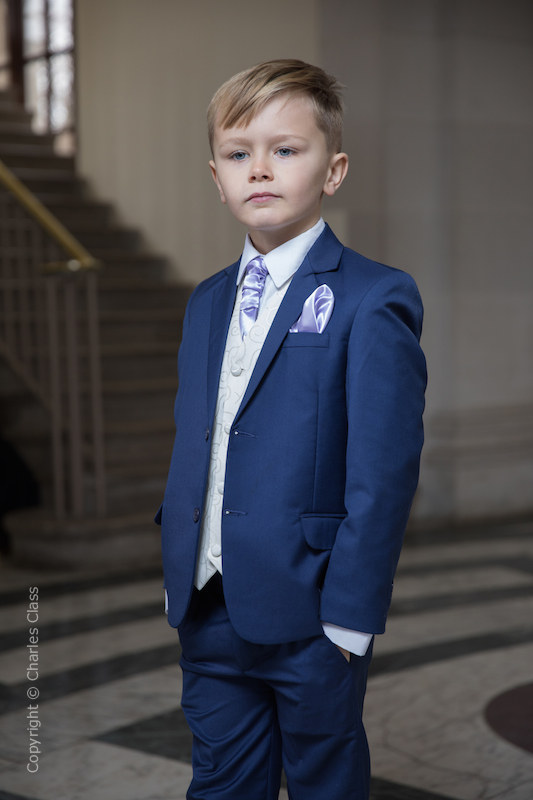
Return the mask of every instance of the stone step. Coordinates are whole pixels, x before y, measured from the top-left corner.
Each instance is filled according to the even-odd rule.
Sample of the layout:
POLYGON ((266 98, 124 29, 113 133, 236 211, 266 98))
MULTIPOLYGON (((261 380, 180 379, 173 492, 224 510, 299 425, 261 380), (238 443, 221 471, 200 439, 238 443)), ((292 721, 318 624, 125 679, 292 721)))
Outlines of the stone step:
POLYGON ((157 537, 158 545, 160 542, 160 529, 153 521, 156 512, 163 498, 165 487, 165 482, 160 480, 153 487, 150 492, 147 488, 143 491, 137 490, 136 494, 122 495, 119 491, 110 493, 107 499, 109 512, 115 516, 136 514, 143 519, 152 536, 157 537))
POLYGON ((113 212, 111 204, 92 201, 77 197, 72 197, 67 200, 61 198, 57 198, 46 196, 46 201, 41 197, 41 201, 68 229, 81 228, 88 226, 106 228, 111 224, 112 220, 113 212))
POLYGON ((0 158, 6 161, 10 157, 28 159, 29 163, 33 163, 34 158, 50 157, 55 159, 59 158, 71 161, 74 160, 70 157, 67 159, 56 154, 53 147, 53 138, 49 136, 40 136, 33 133, 32 137, 13 136, 10 140, 0 136, 0 158))
MULTIPOLYGON (((151 341, 111 340, 101 342, 101 365, 103 381, 116 380, 122 381, 129 380, 136 380, 142 377, 151 380, 172 377, 176 374, 176 361, 178 349, 178 340, 151 341)), ((80 378, 83 383, 88 380, 87 369, 87 348, 82 344, 79 349, 82 360, 80 371, 80 378)), ((40 355, 40 349, 35 345, 31 350, 31 355, 36 358, 40 355)))
MULTIPOLYGON (((108 381, 104 381, 103 404, 104 427, 107 433, 112 430, 115 423, 137 423, 158 426, 161 420, 172 421, 177 382, 175 362, 171 373, 163 379, 145 379, 140 375, 121 382, 129 387, 120 391, 109 391, 108 381)), ((37 439, 41 442, 48 437, 49 416, 44 408, 33 403, 29 396, 22 395, 2 396, 3 435, 29 443, 37 439)), ((81 400, 81 412, 83 420, 90 420, 91 416, 89 386, 85 383, 81 400)), ((63 397, 63 409, 66 413, 68 406, 68 399, 66 393, 63 397)))
MULTIPOLYGON (((180 326, 178 322, 171 336, 167 338, 156 331, 150 334, 151 340, 133 334, 128 337, 121 335, 101 336, 102 375, 103 381, 116 381, 121 382, 142 379, 149 381, 171 380, 175 378, 180 326)), ((87 350, 82 339, 79 349, 81 358, 80 377, 82 381, 87 380, 87 350)), ((41 347, 34 338, 29 354, 37 360, 41 354, 41 347)), ((18 382, 20 397, 26 395, 27 389, 22 383, 18 382)), ((0 397, 7 396, 9 390, 4 390, 5 381, 2 377, 2 389, 0 397)), ((62 347, 62 357, 65 358, 65 349, 62 347)))
MULTIPOLYGON (((173 379, 176 374, 176 362, 179 343, 177 339, 171 340, 149 342, 116 340, 104 341, 101 345, 102 360, 101 364, 102 378, 103 382, 114 381, 135 381, 142 378, 151 381, 173 379)), ((88 380, 86 358, 86 349, 80 347, 82 362, 80 370, 80 377, 82 384, 88 380)), ((34 346, 31 355, 36 358, 40 355, 38 349, 34 346)))
POLYGON ((136 342, 125 341, 125 342, 101 343, 101 353, 103 358, 120 358, 138 355, 140 357, 148 357, 171 354, 175 352, 176 346, 174 342, 136 342))
MULTIPOLYGON (((174 436, 173 430, 164 438, 160 437, 152 441, 141 442, 136 448, 130 441, 127 446, 122 446, 121 442, 111 441, 105 452, 106 487, 110 493, 114 492, 123 496, 130 495, 136 496, 144 490, 151 491, 155 482, 158 495, 165 488, 174 436)), ((26 461, 42 488, 41 495, 43 502, 48 502, 53 495, 51 464, 51 449, 36 439, 31 442, 26 442, 16 449, 26 461)), ((89 458, 87 464, 91 463, 89 458)))
MULTIPOLYGON (((153 432, 152 424, 158 431, 158 425, 162 423, 165 430, 173 423, 173 413, 177 384, 177 371, 176 366, 177 344, 175 344, 172 369, 168 374, 157 378, 146 379, 140 370, 138 360, 137 365, 138 372, 136 377, 133 373, 128 380, 114 382, 122 386, 121 390, 110 391, 108 379, 104 381, 103 403, 104 425, 108 438, 112 432, 122 436, 120 424, 139 423, 147 425, 149 430, 153 432)), ((144 436, 145 429, 141 427, 137 432, 144 436)), ((87 396, 87 412, 89 411, 88 400, 87 396)))
POLYGON ((184 307, 180 309, 172 308, 146 308, 134 310, 128 308, 124 309, 111 309, 100 312, 100 324, 102 339, 106 339, 106 331, 113 337, 116 332, 129 331, 133 334, 139 329, 141 330, 141 340, 145 341, 144 333, 148 334, 152 327, 155 334, 162 337, 164 341, 173 341, 178 331, 176 326, 181 326, 183 322, 183 315, 184 307), (169 332, 169 336, 163 338, 161 334, 169 332))
POLYGON ((36 184, 40 186, 48 186, 53 192, 53 188, 57 185, 58 189, 65 191, 65 187, 68 187, 67 191, 70 192, 71 184, 79 182, 81 179, 76 176, 71 169, 64 169, 60 166, 43 166, 23 165, 19 164, 10 167, 17 177, 24 183, 29 184, 32 191, 36 191, 30 186, 36 184))
POLYGON ((1 117, 0 118, 0 135, 9 137, 28 136, 35 136, 29 121, 19 120, 13 120, 1 117))
MULTIPOLYGON (((106 477, 106 494, 109 512, 115 514, 128 512, 134 510, 147 510, 151 520, 161 502, 167 479, 170 454, 147 456, 139 453, 135 458, 130 457, 125 461, 114 463, 108 460, 105 467, 106 477)), ((94 478, 87 476, 84 487, 86 501, 89 507, 95 497, 94 478)))
POLYGON ((0 147, 0 157, 10 169, 18 174, 18 170, 28 171, 31 170, 38 170, 51 173, 60 172, 74 173, 74 159, 70 157, 57 155, 52 152, 46 152, 45 148, 38 148, 32 145, 27 146, 22 145, 18 146, 9 146, 0 147), (21 152, 26 148, 28 152, 21 152))
MULTIPOLYGON (((117 418, 105 420, 106 439, 104 448, 105 468, 110 477, 109 488, 117 491, 121 481, 126 483, 120 490, 123 496, 129 493, 137 494, 143 485, 157 481, 158 491, 165 484, 175 432, 172 416, 172 398, 170 398, 170 415, 166 412, 156 419, 148 418, 128 418, 123 414, 117 418), (135 482, 134 489, 131 482, 135 482)), ((44 425, 38 430, 36 421, 31 425, 22 427, 18 423, 14 428, 3 431, 4 438, 13 443, 41 486, 41 494, 46 503, 52 496, 51 448, 49 432, 44 425)), ((92 461, 90 449, 84 445, 84 459, 88 469, 92 461)))
MULTIPOLYGON (((183 309, 190 294, 190 287, 162 283, 150 280, 128 279, 116 279, 111 277, 102 282, 99 288, 100 304, 100 311, 130 309, 143 309, 166 308, 183 309)), ((98 251, 94 251, 93 254, 100 258, 98 251)))
POLYGON ((171 408, 170 413, 157 419, 135 420, 115 420, 106 425, 106 443, 105 450, 106 462, 110 468, 114 465, 128 463, 132 460, 161 461, 169 461, 174 438, 175 427, 171 408))
POLYGON ((146 280, 159 283, 164 281, 167 270, 167 262, 166 258, 141 252, 126 253, 98 250, 99 256, 104 263, 104 269, 100 272, 99 279, 100 286, 113 285, 118 280, 125 282, 133 280, 139 281, 146 280))
MULTIPOLYGON (((38 414, 42 414, 42 421, 46 422, 48 418, 47 411, 41 410, 41 405, 27 390, 19 378, 4 363, 0 363, 0 402, 2 409, 2 417, 3 427, 19 417, 25 406, 29 408, 28 412, 33 422, 38 414)), ((142 374, 136 377, 124 378, 109 378, 101 383, 104 397, 128 396, 133 394, 144 395, 149 403, 151 395, 161 393, 174 395, 177 388, 177 378, 174 370, 173 374, 162 377, 146 377, 142 374)), ((88 396, 91 387, 87 381, 82 381, 81 386, 82 395, 88 396)), ((22 427, 27 429, 27 425, 23 423, 22 427)))
POLYGON ((133 352, 129 356, 123 355, 112 358, 108 357, 102 360, 102 377, 103 381, 115 380, 136 380, 141 376, 149 380, 156 380, 164 376, 176 376, 176 370, 178 343, 174 344, 173 352, 140 354, 133 352))
MULTIPOLYGON (((66 211, 71 210, 73 211, 80 210, 86 207, 89 208, 93 206, 108 205, 111 212, 114 212, 111 205, 93 198, 88 195, 81 196, 68 192, 61 193, 59 190, 65 185, 63 183, 52 191, 52 186, 47 193, 46 188, 35 193, 38 198, 45 206, 53 208, 57 207, 62 208, 66 211)), ((78 176, 78 180, 81 180, 78 176)))
POLYGON ((0 104, 5 105, 15 105, 18 110, 24 106, 20 103, 17 98, 17 92, 15 88, 11 85, 3 86, 0 92, 0 104))
POLYGON ((106 479, 108 508, 113 514, 130 512, 135 509, 146 511, 151 522, 161 502, 166 488, 169 464, 169 458, 149 459, 139 458, 130 460, 126 463, 117 465, 108 465, 106 469, 106 479))
POLYGON ((17 96, 14 87, 10 85, 3 87, 0 91, 0 100, 4 102, 18 102, 16 99, 17 96))
POLYGON ((141 320, 136 324, 114 320, 101 322, 100 329, 100 339, 102 345, 112 345, 125 343, 169 344, 173 345, 177 354, 178 345, 181 334, 182 321, 174 318, 170 320, 141 320))
MULTIPOLYGON (((103 396, 105 429, 108 435, 120 438, 133 433, 139 436, 149 436, 173 429, 173 410, 177 381, 175 370, 174 375, 170 374, 164 378, 147 378, 140 376, 115 381, 105 380, 103 396)), ((32 446, 36 443, 40 446, 48 440, 49 416, 47 410, 30 395, 18 387, 10 393, 4 391, 1 398, 2 412, 2 435, 9 439, 32 446)), ((85 421, 90 419, 88 384, 83 385, 84 394, 81 399, 82 416, 85 421)), ((66 413, 67 405, 66 394, 63 398, 63 407, 66 413)))
POLYGON ((147 395, 154 393, 171 391, 175 393, 177 386, 177 380, 175 375, 171 377, 146 379, 144 377, 125 380, 108 380, 103 383, 103 389, 104 395, 121 394, 129 394, 133 392, 141 392, 147 395))
POLYGON ((104 394, 104 418, 106 431, 109 425, 115 421, 149 421, 172 416, 175 397, 175 392, 171 391, 146 394, 142 392, 131 393, 127 395, 109 394, 104 394))
POLYGON ((38 145, 52 151, 54 146, 55 138, 52 134, 38 134, 33 131, 31 127, 21 126, 13 128, 9 126, 4 126, 2 118, 0 114, 0 149, 7 145, 38 145))
POLYGON ((39 197, 42 195, 55 195, 63 197, 70 196, 79 198, 85 196, 87 189, 87 185, 85 180, 78 177, 74 174, 64 170, 57 171, 40 169, 27 169, 18 167, 12 170, 16 176, 34 193, 39 197))
POLYGON ((168 456, 155 453, 149 458, 144 456, 138 459, 130 459, 121 463, 108 463, 106 471, 110 487, 113 487, 127 481, 134 481, 137 486, 148 484, 151 488, 153 483, 156 483, 158 492, 165 487, 170 462, 168 456))
POLYGON ((90 222, 88 225, 82 223, 71 226, 70 231, 75 238, 80 242, 94 255, 99 258, 98 253, 106 250, 135 251, 140 247, 141 241, 140 233, 137 229, 114 226, 99 226, 90 222))
MULTIPOLYGON (((168 344, 175 344, 181 333, 184 311, 184 306, 165 308, 115 309, 100 310, 99 315, 101 345, 116 345, 127 344, 133 347, 138 343, 142 353, 147 345, 168 344)), ((23 322, 27 324, 29 319, 30 324, 27 330, 31 354, 35 356, 43 354, 42 341, 43 331, 47 325, 47 319, 42 304, 42 296, 28 298, 32 311, 15 311, 10 313, 10 320, 16 326, 23 322), (37 311, 32 309, 37 304, 37 311)), ((78 341, 84 343, 86 335, 86 316, 84 307, 81 302, 78 317, 78 341)), ((63 307, 61 303, 56 318, 62 332, 65 319, 63 307)), ((64 345, 60 352, 65 355, 64 345)))
POLYGON ((31 127, 32 121, 32 115, 16 102, 5 101, 0 109, 0 119, 2 124, 11 123, 25 124, 27 127, 31 127))
POLYGON ((118 569, 139 566, 161 565, 159 528, 152 522, 153 513, 146 510, 120 514, 110 513, 102 518, 57 520, 51 511, 41 508, 11 513, 6 519, 6 526, 11 535, 14 563, 26 566, 35 565, 40 568, 46 567, 74 569, 107 568, 112 564, 118 569))

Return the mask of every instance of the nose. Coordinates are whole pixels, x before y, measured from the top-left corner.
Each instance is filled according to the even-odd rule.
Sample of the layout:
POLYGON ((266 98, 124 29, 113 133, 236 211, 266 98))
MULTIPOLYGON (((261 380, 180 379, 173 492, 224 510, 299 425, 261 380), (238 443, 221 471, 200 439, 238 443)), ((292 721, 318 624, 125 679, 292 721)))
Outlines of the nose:
POLYGON ((250 169, 249 180, 253 182, 260 181, 272 180, 272 172, 265 158, 263 157, 256 157, 251 161, 250 169))

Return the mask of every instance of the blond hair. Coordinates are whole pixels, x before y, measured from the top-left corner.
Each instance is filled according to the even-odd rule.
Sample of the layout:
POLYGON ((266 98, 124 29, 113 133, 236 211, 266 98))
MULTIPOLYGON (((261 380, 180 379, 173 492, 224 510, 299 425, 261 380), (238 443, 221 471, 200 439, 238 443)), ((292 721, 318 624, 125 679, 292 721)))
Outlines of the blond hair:
POLYGON ((282 93, 307 96, 313 102, 317 126, 325 133, 328 149, 332 152, 340 152, 342 145, 343 106, 340 86, 335 78, 319 68, 299 60, 287 59, 281 59, 264 62, 235 75, 223 84, 214 95, 209 105, 207 113, 209 142, 212 150, 215 128, 218 124, 223 130, 235 126, 246 126, 265 106, 274 97, 282 93))

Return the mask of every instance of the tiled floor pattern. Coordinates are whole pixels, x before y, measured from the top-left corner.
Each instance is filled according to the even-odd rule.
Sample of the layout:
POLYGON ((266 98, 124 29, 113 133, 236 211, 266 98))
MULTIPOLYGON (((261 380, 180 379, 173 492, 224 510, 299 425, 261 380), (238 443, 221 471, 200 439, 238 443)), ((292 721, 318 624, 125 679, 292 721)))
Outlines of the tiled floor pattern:
MULTIPOLYGON (((527 750, 527 736, 533 726, 533 708, 527 724, 533 692, 515 693, 533 682, 533 522, 456 531, 410 535, 401 559, 387 634, 378 638, 368 687, 365 718, 373 760, 372 800, 533 800, 533 754, 527 750)), ((0 800, 184 800, 190 774, 190 738, 179 706, 180 684, 177 637, 161 613, 161 580, 158 569, 105 575, 52 573, 18 570, 5 563, 0 568, 0 800), (38 665, 31 660, 30 628, 38 628, 38 665), (39 587, 38 620, 31 613, 29 587, 39 587), (38 679, 31 682, 26 676, 28 667, 38 666, 38 679)), ((280 800, 288 798, 283 788, 280 800)))

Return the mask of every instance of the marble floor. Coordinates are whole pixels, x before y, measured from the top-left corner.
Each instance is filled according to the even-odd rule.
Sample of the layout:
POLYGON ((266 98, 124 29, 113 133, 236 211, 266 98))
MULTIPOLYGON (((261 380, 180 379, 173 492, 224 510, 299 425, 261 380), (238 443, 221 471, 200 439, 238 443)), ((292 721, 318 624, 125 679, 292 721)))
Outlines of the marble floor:
MULTIPOLYGON (((531 800, 533 796, 533 521, 409 535, 402 555, 387 633, 377 639, 368 687, 365 718, 373 760, 372 799, 379 800, 531 800)), ((190 775, 190 739, 180 708, 179 645, 162 612, 161 577, 158 568, 119 573, 110 567, 108 574, 50 572, 16 569, 4 559, 0 564, 0 800, 183 800, 190 775)))

